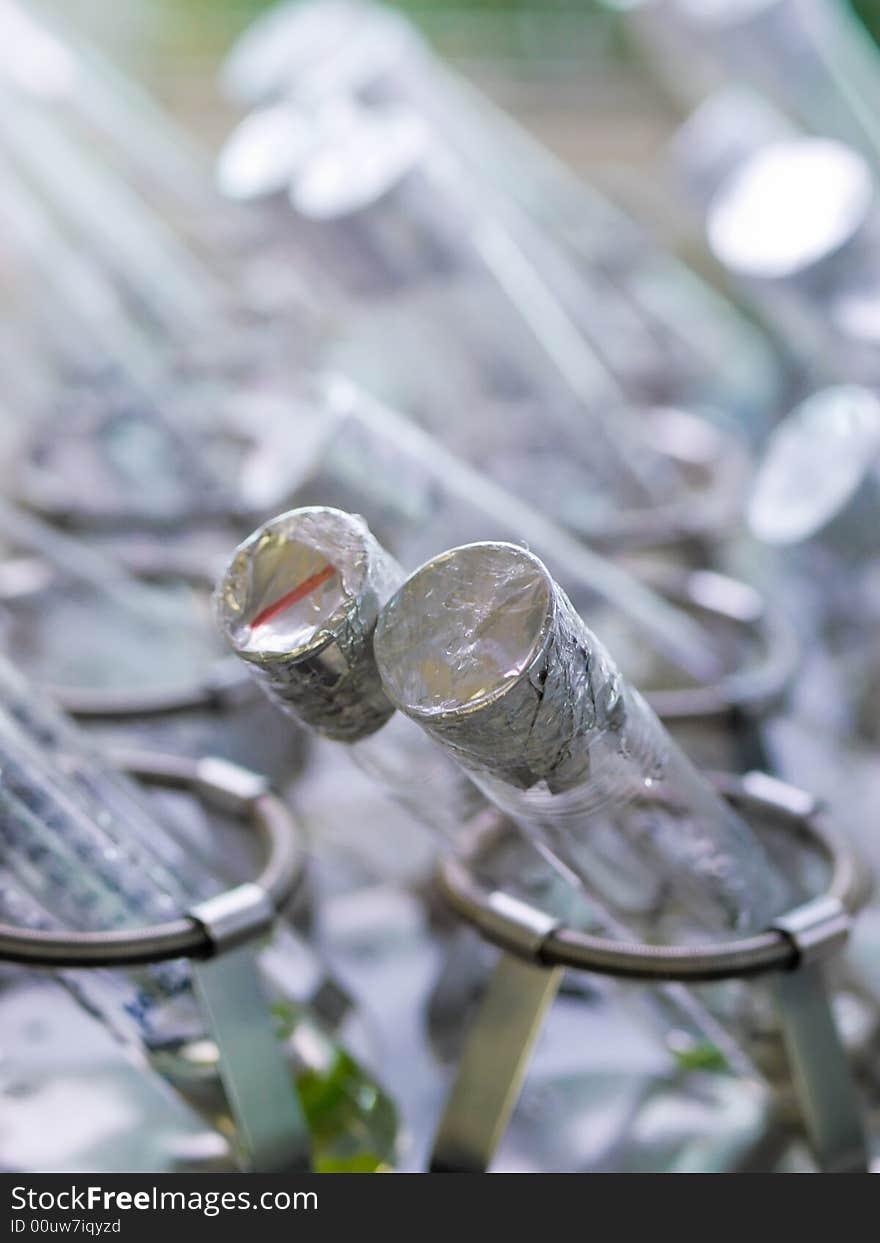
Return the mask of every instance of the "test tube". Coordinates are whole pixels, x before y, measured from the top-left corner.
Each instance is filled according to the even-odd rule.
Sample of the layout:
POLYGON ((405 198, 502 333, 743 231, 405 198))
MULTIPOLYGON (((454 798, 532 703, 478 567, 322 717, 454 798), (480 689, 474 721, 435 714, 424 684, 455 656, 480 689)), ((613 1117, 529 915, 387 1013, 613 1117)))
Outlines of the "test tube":
POLYGON ((848 4, 827 0, 649 0, 632 8, 632 20, 648 47, 657 39, 657 68, 663 78, 679 95, 691 91, 698 96, 707 85, 728 77, 755 86, 810 130, 857 146, 872 162, 880 161, 880 57, 867 30, 848 4))
POLYGON ((755 479, 748 511, 749 524, 756 537, 776 546, 796 545, 819 535, 851 508, 864 533, 860 539, 849 523, 841 554, 863 552, 866 536, 869 548, 876 549, 879 515, 873 513, 869 500, 858 496, 863 488, 875 493, 880 479, 880 401, 872 390, 853 385, 840 385, 816 391, 790 411, 772 433, 755 479))
POLYGON ((852 734, 858 710, 851 705, 874 685, 876 620, 880 606, 875 578, 880 518, 880 403, 874 391, 853 384, 833 386, 813 392, 784 417, 770 437, 753 483, 746 516, 753 535, 777 554, 780 570, 778 590, 784 591, 803 631, 809 635, 812 659, 795 708, 814 718, 823 734, 832 719, 839 739, 852 734), (816 679, 816 672, 826 667, 825 678, 816 679), (826 684, 826 678, 834 678, 835 690, 826 684))
MULTIPOLYGON (((631 398, 646 401, 699 401, 733 406, 757 426, 777 391, 778 375, 766 343, 731 306, 671 256, 663 253, 641 230, 517 124, 435 56, 410 25, 386 8, 356 0, 337 0, 333 3, 278 4, 250 26, 228 56, 223 75, 226 88, 234 98, 265 106, 266 134, 273 129, 272 149, 278 151, 280 128, 293 100, 301 106, 354 96, 369 107, 406 104, 432 128, 462 161, 483 195, 505 203, 532 227, 523 240, 531 252, 539 232, 560 246, 571 268, 566 285, 576 276, 577 304, 569 307, 586 338, 631 398)), ((250 155, 239 144, 237 153, 242 169, 264 165, 255 146, 250 155)), ((244 125, 260 129, 259 112, 244 125)))
MULTIPOLYGON (((393 714, 393 707, 383 690, 373 653, 373 631, 381 609, 403 581, 403 572, 371 535, 362 518, 326 507, 307 507, 285 513, 259 528, 235 553, 215 592, 215 613, 222 633, 268 694, 285 712, 330 738, 348 743, 358 764, 380 778, 413 813, 453 845, 477 805, 469 782, 464 784, 438 748, 430 746, 406 718, 393 714)), ((636 860, 632 862, 633 879, 655 891, 656 885, 636 860)))
POLYGON ((379 616, 374 647, 387 697, 459 761, 486 796, 574 870, 594 893, 615 857, 607 847, 608 836, 618 841, 622 871, 631 852, 660 877, 663 895, 658 908, 644 914, 646 936, 693 917, 697 927, 715 934, 758 930, 783 909, 790 896, 788 881, 771 867, 760 842, 689 763, 636 690, 624 681, 607 652, 576 614, 564 593, 535 555, 511 544, 481 543, 460 547, 433 559, 409 578, 379 616), (591 837, 595 831, 598 848, 594 874, 591 837))
POLYGON ((215 599, 217 620, 237 655, 248 663, 271 698, 284 709, 331 738, 347 742, 366 736, 385 724, 394 711, 382 692, 369 643, 380 609, 404 578, 402 570, 377 542, 361 518, 328 507, 309 507, 288 512, 262 526, 240 546, 220 582, 215 599))
MULTIPOLYGON (((368 109, 354 102, 323 108, 310 119, 316 130, 309 155, 293 179, 291 193, 296 216, 290 217, 290 233, 304 262, 314 265, 341 297, 346 314, 357 318, 357 330, 371 336, 349 347, 354 353, 340 369, 349 371, 374 342, 387 316, 410 338, 423 361, 431 339, 443 353, 433 361, 445 373, 447 394, 453 376, 473 398, 502 407, 522 427, 521 403, 545 399, 554 421, 577 421, 577 399, 619 401, 620 393, 581 340, 579 392, 565 392, 565 377, 554 374, 560 312, 546 329, 529 319, 529 308, 520 295, 523 268, 529 273, 528 290, 543 289, 542 279, 520 255, 515 268, 491 218, 463 199, 449 157, 414 111, 398 104, 368 109), (520 288, 509 288, 509 280, 519 280, 520 288)), ((450 427, 447 415, 444 430, 454 436, 462 430, 450 427)), ((439 410, 426 411, 438 426, 439 410)), ((589 407, 578 416, 593 422, 589 407)))
POLYGON ((396 798, 448 843, 454 841, 476 805, 475 792, 443 755, 396 713, 382 689, 372 650, 373 633, 380 610, 404 579, 403 571, 370 532, 363 518, 330 507, 312 506, 291 511, 263 525, 237 549, 215 592, 215 614, 219 627, 237 656, 244 661, 269 697, 289 715, 326 737, 349 745, 355 762, 380 780, 396 798))
POLYGON ((69 796, 76 799, 83 812, 101 827, 112 848, 123 851, 130 848, 144 852, 139 868, 152 883, 173 896, 179 905, 213 895, 218 887, 208 870, 200 867, 175 834, 177 825, 158 825, 156 811, 148 805, 133 783, 108 761, 98 744, 76 727, 7 660, 0 657, 0 723, 7 734, 14 724, 20 746, 30 743, 29 759, 43 768, 50 785, 56 774, 63 771, 69 796))
MULTIPOLYGON (((3 808, 4 863, 17 885, 50 915, 52 925, 95 931, 117 929, 167 920, 179 912, 179 889, 161 889, 155 861, 134 847, 133 842, 110 835, 84 811, 83 804, 61 775, 7 713, 0 714, 0 750, 3 762, 3 780, 0 791, 3 808)), ((186 969, 179 963, 170 963, 132 974, 134 993, 125 1016, 129 1028, 120 1034, 138 1038, 149 1047, 189 1036, 201 1026, 194 1000, 188 990, 186 969)), ((116 1009, 104 1017, 116 1023, 124 1018, 116 1009)))
MULTIPOLYGON (((238 430, 218 426, 213 414, 218 394, 246 381, 241 372, 208 376, 182 364, 177 340, 163 343, 150 338, 100 265, 83 256, 57 228, 44 204, 13 176, 0 191, 0 214, 13 238, 9 261, 19 298, 18 309, 29 330, 16 357, 17 371, 45 374, 48 389, 37 403, 24 404, 14 412, 21 414, 16 463, 19 497, 36 509, 82 529, 113 525, 115 530, 237 521, 239 501, 228 469, 238 444, 238 430)), ((279 365, 272 332, 256 351, 245 345, 251 383, 256 371, 264 384, 279 365)), ((229 367, 240 351, 224 356, 229 367)))
POLYGON ((123 285, 125 281, 159 323, 184 331, 204 324, 214 313, 222 295, 211 274, 119 177, 102 167, 30 102, 0 87, 0 142, 11 161, 31 179, 39 194, 49 200, 59 215, 67 220, 123 285))
MULTIPOLYGON (((168 828, 155 818, 137 794, 63 718, 59 718, 15 673, 0 666, 0 808, 7 886, 0 877, 0 908, 13 919, 23 918, 26 926, 102 931, 165 922, 224 887, 212 865, 184 858, 167 843, 168 828)), ((388 1161, 394 1144, 394 1112, 386 1095, 328 1033, 303 997, 318 975, 314 959, 284 927, 259 963, 275 1007, 279 1031, 295 1077, 334 1076, 334 1103, 331 1111, 320 1100, 306 1104, 317 1168, 375 1160, 376 1167, 388 1161)), ((83 992, 77 972, 71 974, 75 994, 89 997, 104 1021, 147 1053, 151 1065, 213 1123, 229 1134, 228 1108, 218 1076, 218 1060, 194 994, 189 966, 184 960, 123 972, 105 988, 102 977, 83 992)))
POLYGON ((77 126, 105 140, 116 161, 125 161, 133 173, 174 200, 191 205, 208 182, 199 150, 131 79, 117 70, 73 31, 53 5, 48 12, 44 6, 28 2, 27 9, 15 0, 4 0, 0 7, 0 72, 19 92, 63 111, 63 124, 77 126), (138 142, 131 142, 133 127, 137 126, 138 142))
MULTIPOLYGON (((216 238, 206 247, 199 247, 192 236, 205 221, 207 207, 193 208, 188 222, 169 221, 118 166, 126 162, 115 154, 112 165, 95 159, 93 133, 71 130, 63 96, 23 89, 13 75, 4 79, 0 63, 0 95, 5 100, 0 135, 4 161, 10 165, 4 178, 6 205, 17 211, 19 231, 33 231, 30 216, 39 219, 42 249, 34 253, 52 272, 57 265, 68 283, 76 279, 91 285, 81 313, 89 323, 110 298, 126 309, 103 317, 102 330, 115 333, 117 341, 133 336, 131 319, 143 320, 153 332, 149 374, 154 378, 162 349, 164 367, 190 366, 208 349, 218 367, 253 366, 280 334, 263 323, 259 346, 252 330, 255 320, 265 319, 264 303, 278 297, 263 290, 255 299, 253 283, 247 275, 251 242, 230 205, 216 201, 229 220, 231 238, 216 238), (77 262, 63 256, 64 237, 77 262), (80 249, 84 241, 90 253, 85 262, 80 249), (237 257, 230 268, 229 253, 237 257)), ((288 311, 303 312, 291 281, 284 282, 288 311)), ((118 83, 107 89, 116 100, 116 111, 123 113, 129 105, 118 83)), ((200 186, 205 198, 212 198, 210 179, 200 186)), ((133 129, 141 122, 138 105, 134 107, 133 129)), ((259 284, 271 286, 263 270, 259 284)))
MULTIPOLYGON (((385 787, 446 847, 456 849, 464 830, 485 804, 457 765, 382 695, 373 643, 377 601, 380 605, 402 580, 402 572, 370 535, 359 517, 313 506, 280 516, 255 533, 235 554, 214 595, 217 622, 238 655, 249 664, 266 692, 291 715, 329 737, 347 743, 354 760, 385 787), (361 687, 361 704, 351 691, 361 687)), ((576 875, 541 841, 536 854, 519 838, 484 862, 493 882, 531 901, 547 902, 560 917, 571 916, 606 935, 627 935, 618 918, 597 902, 595 885, 587 902, 576 875)), ((611 889, 627 912, 656 906, 663 885, 629 844, 606 834, 593 855, 611 889), (613 872, 624 864, 630 869, 624 884, 613 872)), ((753 1074, 747 1055, 688 992, 677 986, 663 986, 654 1002, 671 1018, 723 1049, 731 1067, 753 1074)))
MULTIPOLYGON (((719 173, 705 207, 705 226, 710 249, 722 265, 738 282, 814 382, 849 381, 873 383, 878 373, 876 342, 880 317, 880 273, 875 257, 878 220, 876 185, 869 166, 857 151, 836 141, 794 135, 773 137, 773 126, 765 139, 725 164, 723 134, 718 134, 719 173)), ((706 125, 703 167, 710 168, 710 127, 706 125)), ((680 154, 689 146, 687 126, 677 144, 680 154)), ((704 105, 703 119, 712 120, 704 105)))
MULTIPOLYGON (((292 195, 309 219, 290 229, 301 263, 316 263, 344 293, 341 314, 351 326, 329 352, 330 362, 414 415, 444 443, 552 513, 585 537, 611 543, 617 531, 615 514, 642 512, 655 540, 667 528, 658 508, 692 496, 692 482, 655 430, 652 412, 632 407, 619 384, 590 346, 582 320, 584 289, 568 261, 520 220, 513 221, 498 203, 476 208, 464 200, 447 152, 438 154, 411 113, 395 107, 346 109, 294 178, 292 195), (391 359, 382 344, 392 337, 401 346, 391 359), (565 495, 579 490, 580 504, 565 505, 565 495), (482 417, 462 419, 456 411, 477 409, 482 417), (555 478, 571 478, 571 489, 557 488, 555 478), (578 488, 578 473, 591 486, 578 488)), ((627 522, 632 540, 637 523, 627 522)))
POLYGON ((700 212, 704 212, 722 183, 749 158, 771 143, 796 139, 802 133, 795 124, 756 91, 740 84, 718 88, 700 102, 674 136, 670 150, 676 176, 685 190, 689 200, 700 212))

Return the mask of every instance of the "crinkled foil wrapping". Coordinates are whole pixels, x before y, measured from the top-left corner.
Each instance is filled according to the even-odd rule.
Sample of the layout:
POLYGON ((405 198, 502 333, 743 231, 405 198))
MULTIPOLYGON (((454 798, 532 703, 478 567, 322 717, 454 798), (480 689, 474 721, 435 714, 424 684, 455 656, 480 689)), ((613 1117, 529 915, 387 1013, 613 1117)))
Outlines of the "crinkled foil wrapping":
MULTIPOLYGON (((486 701, 428 714, 416 712, 400 693, 397 671, 411 659, 412 628, 407 619, 425 606, 424 600, 414 601, 414 579, 404 585, 387 607, 377 627, 376 654, 387 692, 401 710, 413 717, 469 770, 494 776, 517 788, 527 790, 543 779, 554 794, 583 784, 590 779, 590 748, 598 734, 622 729, 626 711, 619 674, 603 647, 590 633, 564 593, 533 558, 546 581, 546 613, 538 642, 527 666, 503 690, 486 701)), ((479 661, 483 639, 479 617, 479 593, 489 597, 484 577, 475 594, 461 600, 461 633, 472 633, 474 662, 479 661)), ((484 563, 482 573, 510 574, 511 553, 520 564, 526 554, 516 546, 484 545, 496 550, 491 565, 484 563)), ((457 603, 455 589, 442 606, 446 615, 457 603)), ((430 632, 430 616, 423 616, 423 633, 430 632)), ((431 563, 442 574, 443 557, 431 563)), ((433 593, 438 605, 444 592, 433 593)))
POLYGON ((663 893, 677 896, 657 907, 687 911, 706 929, 758 927, 784 907, 785 891, 753 833, 714 792, 676 746, 641 696, 620 675, 613 661, 537 558, 513 545, 487 543, 456 549, 431 561, 407 581, 381 614, 373 646, 388 697, 470 771, 480 790, 605 897, 620 891, 619 881, 635 874, 629 857, 658 876, 663 893))
POLYGON ((215 613, 221 629, 272 700, 288 713, 327 737, 351 743, 376 731, 392 716, 394 708, 385 695, 375 663, 372 640, 379 611, 404 579, 403 571, 372 535, 362 517, 326 507, 308 507, 287 512, 263 525, 238 547, 214 594, 215 613), (344 598, 340 606, 317 626, 306 642, 287 651, 244 650, 234 637, 251 604, 255 572, 266 559, 277 559, 285 543, 295 540, 322 554, 341 574, 344 598))

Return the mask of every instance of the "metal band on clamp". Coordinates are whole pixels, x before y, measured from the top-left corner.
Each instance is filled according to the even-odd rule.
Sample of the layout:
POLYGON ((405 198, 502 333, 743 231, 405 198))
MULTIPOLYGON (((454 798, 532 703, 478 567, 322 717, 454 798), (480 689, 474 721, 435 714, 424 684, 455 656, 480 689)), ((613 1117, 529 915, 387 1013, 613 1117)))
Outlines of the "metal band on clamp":
POLYGON ((486 1170, 514 1107, 540 1025, 557 992, 565 967, 632 980, 692 983, 769 975, 803 1120, 821 1170, 856 1172, 867 1170, 867 1150, 860 1107, 823 979, 821 959, 838 951, 848 935, 852 916, 866 896, 853 859, 810 795, 760 773, 740 778, 718 777, 715 784, 747 815, 762 815, 787 831, 801 834, 827 858, 830 870, 827 892, 779 918, 763 933, 718 945, 686 947, 617 942, 565 927, 560 921, 477 881, 472 865, 504 830, 503 820, 494 813, 480 817, 465 855, 441 862, 439 886, 453 909, 486 939, 503 950, 465 1047, 435 1141, 431 1167, 436 1172, 486 1170))

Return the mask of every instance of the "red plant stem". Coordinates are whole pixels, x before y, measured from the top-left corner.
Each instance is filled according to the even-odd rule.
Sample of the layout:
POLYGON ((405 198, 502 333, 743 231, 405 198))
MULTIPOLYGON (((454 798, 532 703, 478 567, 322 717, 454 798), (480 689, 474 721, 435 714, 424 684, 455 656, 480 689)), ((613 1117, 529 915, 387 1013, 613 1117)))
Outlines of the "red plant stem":
POLYGON ((322 570, 317 572, 261 611, 249 624, 249 629, 255 629, 272 619, 308 595, 324 583, 336 573, 335 567, 329 564, 322 570))

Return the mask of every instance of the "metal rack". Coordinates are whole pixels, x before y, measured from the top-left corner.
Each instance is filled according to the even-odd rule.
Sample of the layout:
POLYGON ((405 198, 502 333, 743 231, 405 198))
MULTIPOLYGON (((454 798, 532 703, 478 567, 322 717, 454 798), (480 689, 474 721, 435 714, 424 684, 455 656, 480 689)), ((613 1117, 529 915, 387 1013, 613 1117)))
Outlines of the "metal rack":
POLYGON ((779 918, 762 933, 716 945, 686 946, 625 943, 592 936, 563 925, 553 916, 475 879, 473 865, 504 829, 504 820, 492 813, 475 825, 472 839, 463 857, 444 860, 439 875, 441 891, 456 913, 485 939, 502 950, 468 1037, 434 1142, 431 1166, 433 1172, 475 1172, 487 1170, 515 1106, 534 1044, 567 968, 631 980, 694 983, 767 977, 778 1013, 803 1122, 820 1169, 826 1172, 865 1172, 869 1165, 861 1111, 824 982, 822 963, 845 943, 853 915, 865 897, 855 861, 811 795, 758 772, 740 778, 718 777, 721 792, 745 814, 765 819, 777 829, 807 839, 830 864, 826 891, 779 918))
POLYGON ((157 926, 113 932, 65 932, 31 931, 0 924, 0 961, 42 968, 123 968, 181 958, 190 959, 195 992, 219 1054, 219 1071, 236 1126, 237 1155, 243 1168, 265 1172, 308 1168, 310 1137, 290 1073, 274 1033, 270 1010, 259 980, 256 953, 278 915, 296 893, 305 874, 305 852, 296 822, 263 777, 229 762, 211 758, 194 761, 173 756, 114 751, 114 760, 131 774, 158 786, 186 790, 219 809, 247 819, 263 841, 266 862, 256 880, 239 885, 192 907, 183 917, 157 926))

